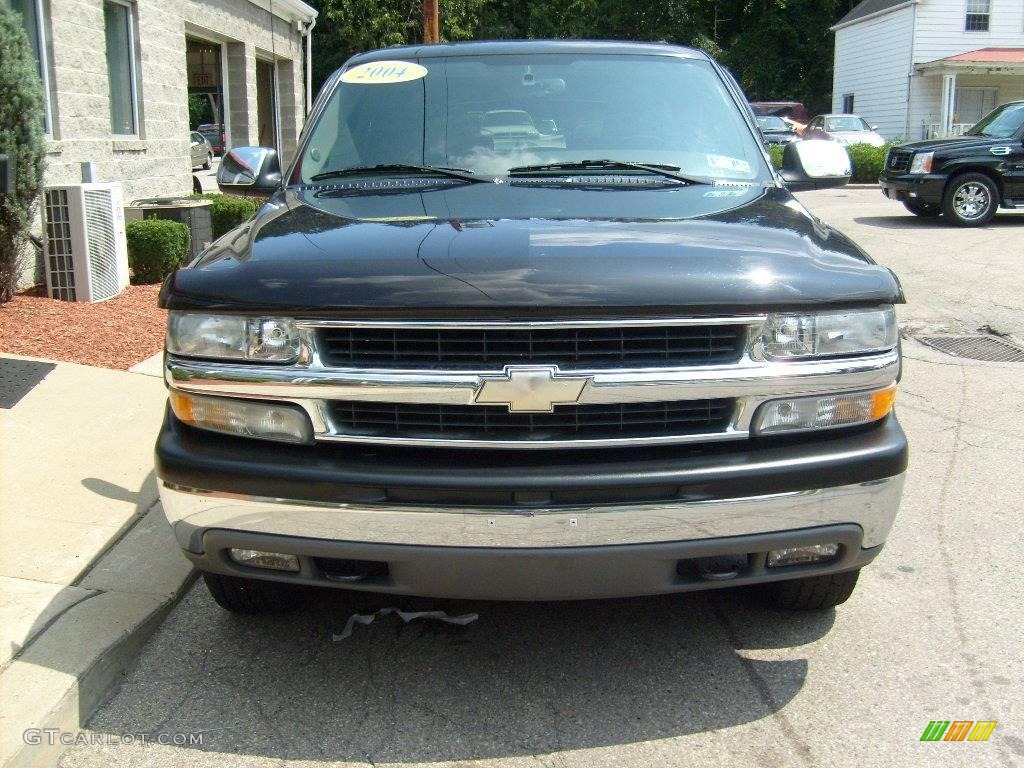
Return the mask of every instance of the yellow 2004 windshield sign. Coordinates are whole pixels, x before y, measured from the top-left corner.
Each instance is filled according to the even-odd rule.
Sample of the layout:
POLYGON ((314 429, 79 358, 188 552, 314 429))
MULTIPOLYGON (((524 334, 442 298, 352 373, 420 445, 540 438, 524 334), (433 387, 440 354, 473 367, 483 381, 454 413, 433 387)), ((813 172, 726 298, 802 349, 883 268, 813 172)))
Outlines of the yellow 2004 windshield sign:
POLYGON ((358 65, 344 72, 341 76, 341 81, 346 83, 363 84, 389 84, 407 82, 422 78, 429 72, 426 68, 413 62, 395 60, 393 61, 376 61, 358 65))

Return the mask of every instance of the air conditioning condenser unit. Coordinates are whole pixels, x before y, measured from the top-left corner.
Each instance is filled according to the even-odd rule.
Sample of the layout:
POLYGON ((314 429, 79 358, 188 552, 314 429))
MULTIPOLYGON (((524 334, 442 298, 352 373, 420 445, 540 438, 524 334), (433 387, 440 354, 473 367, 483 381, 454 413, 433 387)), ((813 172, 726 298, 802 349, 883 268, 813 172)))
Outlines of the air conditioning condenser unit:
POLYGON ((115 297, 128 285, 129 278, 122 189, 120 183, 83 183, 46 187, 44 194, 45 260, 48 293, 51 298, 72 301, 100 302, 115 297))

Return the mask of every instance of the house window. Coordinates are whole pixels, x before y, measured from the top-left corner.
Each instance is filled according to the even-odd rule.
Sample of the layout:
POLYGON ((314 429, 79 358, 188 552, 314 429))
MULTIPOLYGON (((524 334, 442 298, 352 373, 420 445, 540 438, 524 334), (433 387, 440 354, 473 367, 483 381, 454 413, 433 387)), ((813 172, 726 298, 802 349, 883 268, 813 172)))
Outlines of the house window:
POLYGON ((132 6, 108 0, 104 5, 105 38, 110 100, 111 127, 113 135, 132 136, 138 135, 136 81, 135 77, 133 19, 132 6))
POLYGON ((992 87, 957 87, 955 93, 954 122, 959 124, 972 125, 978 122, 987 114, 995 108, 997 99, 997 89, 992 87))
POLYGON ((842 106, 842 112, 845 114, 854 114, 854 94, 851 93, 843 95, 842 106))
POLYGON ((991 4, 991 0, 967 0, 966 9, 965 31, 988 31, 989 27, 991 4))
POLYGON ((46 49, 42 19, 42 0, 4 0, 6 5, 21 16, 22 24, 38 67, 39 76, 43 87, 44 107, 44 130, 47 135, 52 134, 50 111, 50 103, 48 63, 45 56, 46 49))

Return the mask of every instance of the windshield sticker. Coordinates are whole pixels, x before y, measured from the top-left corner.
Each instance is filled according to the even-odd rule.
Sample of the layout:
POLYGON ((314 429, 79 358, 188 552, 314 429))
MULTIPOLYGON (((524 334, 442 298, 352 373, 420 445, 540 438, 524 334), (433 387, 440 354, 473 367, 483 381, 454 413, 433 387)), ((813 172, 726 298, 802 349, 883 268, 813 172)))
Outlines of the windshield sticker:
POLYGON ((708 166, 711 168, 749 174, 751 170, 750 164, 746 161, 730 157, 718 155, 708 154, 706 158, 708 166))
POLYGON ((340 78, 342 82, 358 84, 389 84, 407 82, 423 78, 429 72, 426 68, 413 62, 401 61, 375 61, 356 66, 344 72, 340 78))

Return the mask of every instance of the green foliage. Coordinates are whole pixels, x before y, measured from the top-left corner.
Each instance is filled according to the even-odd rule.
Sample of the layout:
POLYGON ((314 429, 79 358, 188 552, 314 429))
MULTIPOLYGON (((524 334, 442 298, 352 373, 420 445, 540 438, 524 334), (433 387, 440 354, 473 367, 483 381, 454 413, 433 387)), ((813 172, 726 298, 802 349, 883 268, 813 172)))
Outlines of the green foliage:
MULTIPOLYGON (((832 81, 833 36, 828 27, 848 11, 855 0, 663 0, 656 2, 629 0, 440 0, 441 30, 443 40, 559 38, 658 40, 704 48, 730 68, 751 99, 801 100, 812 113, 827 111, 832 81)), ((321 0, 315 3, 321 11, 316 33, 317 54, 314 58, 314 84, 319 84, 350 56, 361 51, 396 44, 422 42, 422 0, 321 0)))
POLYGON ((0 132, 0 154, 6 154, 17 163, 15 195, 0 194, 0 303, 10 300, 17 286, 22 266, 20 254, 28 236, 35 206, 41 192, 45 152, 43 130, 43 94, 36 64, 19 16, 6 5, 0 5, 0 132))
POLYGON ((163 219, 152 218, 129 222, 126 226, 126 234, 129 262, 133 274, 132 282, 138 284, 157 283, 185 263, 189 253, 190 237, 189 228, 183 223, 163 219))
POLYGON ((202 193, 190 197, 211 200, 211 220, 214 239, 218 238, 251 218, 262 203, 257 200, 216 193, 202 193))
POLYGON ((852 182, 859 183, 877 183, 884 166, 885 156, 892 143, 877 147, 866 144, 853 144, 846 147, 850 156, 853 169, 852 182))
POLYGON ((210 123, 214 122, 214 113, 209 97, 203 94, 190 94, 188 97, 189 119, 190 129, 195 130, 200 124, 210 123))
POLYGON ((768 151, 774 166, 778 169, 782 168, 784 149, 783 145, 768 145, 768 151))

